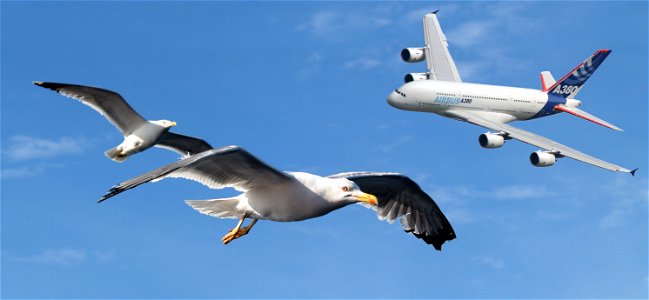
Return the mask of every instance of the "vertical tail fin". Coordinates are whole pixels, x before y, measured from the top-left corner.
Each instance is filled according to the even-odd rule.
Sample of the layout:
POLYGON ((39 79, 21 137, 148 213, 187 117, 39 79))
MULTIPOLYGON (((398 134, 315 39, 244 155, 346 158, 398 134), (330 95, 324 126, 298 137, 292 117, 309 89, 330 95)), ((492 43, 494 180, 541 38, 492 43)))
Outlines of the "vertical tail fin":
POLYGON ((546 91, 550 94, 563 98, 574 98, 583 85, 605 59, 612 51, 607 49, 603 49, 597 51, 583 62, 574 68, 574 69, 548 88, 546 91))
POLYGON ((541 81, 542 85, 542 88, 543 92, 547 92, 551 86, 552 86, 557 82, 549 71, 542 71, 540 74, 541 81))

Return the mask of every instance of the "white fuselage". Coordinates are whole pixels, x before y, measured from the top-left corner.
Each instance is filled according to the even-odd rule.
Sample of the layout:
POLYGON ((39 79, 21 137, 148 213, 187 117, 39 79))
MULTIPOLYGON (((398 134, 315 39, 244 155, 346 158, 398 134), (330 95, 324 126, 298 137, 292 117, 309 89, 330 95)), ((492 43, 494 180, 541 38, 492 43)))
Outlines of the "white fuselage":
POLYGON ((539 90, 502 86, 432 80, 419 80, 406 83, 394 91, 388 96, 387 101, 393 107, 405 110, 435 113, 444 116, 448 110, 466 110, 489 113, 493 117, 505 123, 517 120, 526 120, 540 117, 554 113, 551 109, 547 110, 548 94, 539 90))

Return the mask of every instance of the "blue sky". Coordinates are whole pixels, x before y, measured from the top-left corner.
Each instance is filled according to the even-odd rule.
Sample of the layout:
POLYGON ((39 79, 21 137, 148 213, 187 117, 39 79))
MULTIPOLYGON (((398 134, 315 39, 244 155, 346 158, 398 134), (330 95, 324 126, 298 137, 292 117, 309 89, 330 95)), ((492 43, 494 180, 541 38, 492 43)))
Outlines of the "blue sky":
POLYGON ((1 2, 1 127, 1 297, 6 298, 330 298, 648 298, 647 88, 647 2, 463 2, 459 3, 333 2, 1 2), (438 251, 402 231, 398 225, 378 221, 373 211, 354 205, 313 220, 296 223, 259 222, 249 235, 223 247, 219 240, 236 222, 203 216, 187 206, 182 200, 227 197, 236 193, 229 190, 214 191, 192 181, 170 179, 140 187, 97 205, 96 200, 114 184, 177 159, 176 153, 154 148, 117 165, 102 154, 122 140, 117 131, 95 112, 80 103, 32 85, 33 80, 95 85, 119 92, 146 118, 175 120, 177 132, 203 138, 215 146, 240 145, 277 168, 326 175, 346 171, 395 171, 411 176, 436 200, 454 227, 458 237, 438 251), (614 50, 579 94, 583 109, 626 130, 620 133, 565 114, 515 125, 627 168, 641 167, 636 177, 610 172, 563 158, 552 168, 534 168, 527 160, 534 147, 513 140, 498 150, 480 149, 476 139, 483 129, 433 115, 395 110, 384 101, 389 92, 400 85, 404 73, 424 71, 425 64, 405 64, 398 59, 401 48, 422 46, 421 16, 436 9, 464 81, 540 88, 539 71, 548 70, 560 77, 599 48, 614 50))

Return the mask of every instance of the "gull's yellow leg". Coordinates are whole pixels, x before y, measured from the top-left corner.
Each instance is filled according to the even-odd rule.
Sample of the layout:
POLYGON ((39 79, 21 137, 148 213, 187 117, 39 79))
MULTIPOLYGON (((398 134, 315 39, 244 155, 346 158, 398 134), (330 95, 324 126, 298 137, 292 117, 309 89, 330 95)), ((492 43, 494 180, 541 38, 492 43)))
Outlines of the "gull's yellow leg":
POLYGON ((225 236, 221 239, 224 244, 227 244, 236 238, 237 238, 236 234, 238 233, 245 219, 245 216, 239 220, 239 221, 236 227, 228 232, 225 236))
POLYGON ((236 234, 235 238, 238 238, 247 234, 255 224, 257 221, 257 219, 252 219, 251 223, 247 226, 240 229, 236 234))
POLYGON ((257 219, 252 219, 251 223, 247 226, 245 227, 241 227, 242 223, 245 218, 243 218, 239 221, 238 225, 222 238, 222 243, 227 244, 233 240, 243 236, 247 234, 255 224, 257 221, 257 219))

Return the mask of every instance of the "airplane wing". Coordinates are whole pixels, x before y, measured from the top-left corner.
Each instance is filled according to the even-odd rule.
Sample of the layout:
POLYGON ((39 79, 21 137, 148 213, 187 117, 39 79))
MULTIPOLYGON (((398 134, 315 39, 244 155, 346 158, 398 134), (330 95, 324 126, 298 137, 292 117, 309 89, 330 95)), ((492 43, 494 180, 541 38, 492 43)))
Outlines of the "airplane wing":
POLYGON ((579 161, 612 171, 626 172, 634 175, 636 170, 630 170, 614 164, 606 162, 546 138, 515 127, 498 121, 493 121, 487 116, 483 116, 479 112, 475 112, 455 110, 451 110, 446 113, 448 117, 454 118, 505 134, 506 137, 513 138, 526 143, 543 149, 549 151, 559 157, 569 157, 579 161))
POLYGON ((424 15, 423 22, 425 48, 424 48, 428 71, 430 79, 445 81, 462 82, 461 78, 453 60, 448 50, 448 45, 446 37, 442 31, 435 12, 424 15))

